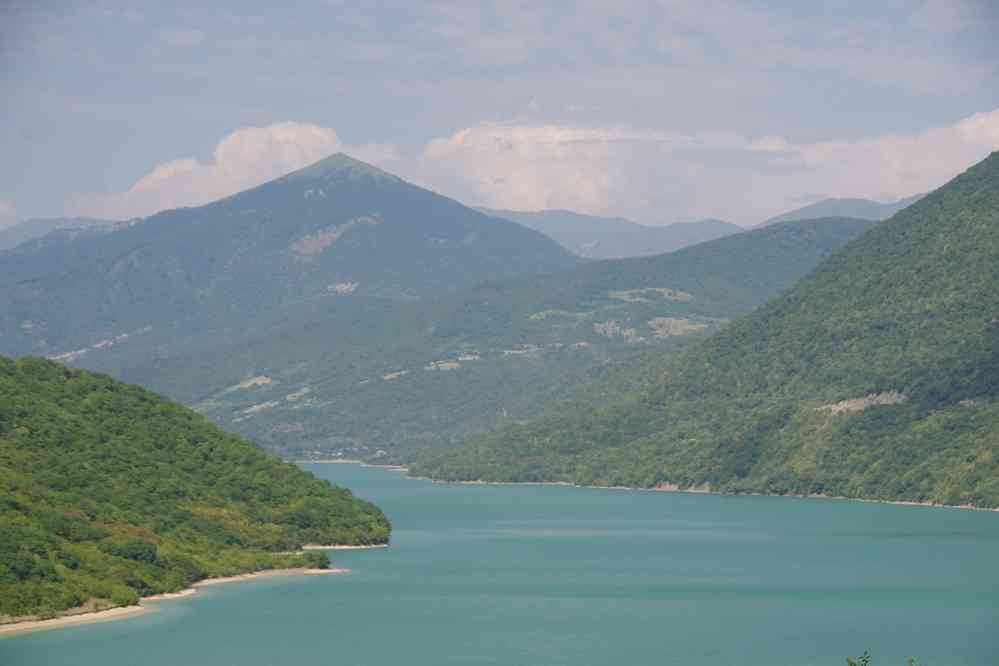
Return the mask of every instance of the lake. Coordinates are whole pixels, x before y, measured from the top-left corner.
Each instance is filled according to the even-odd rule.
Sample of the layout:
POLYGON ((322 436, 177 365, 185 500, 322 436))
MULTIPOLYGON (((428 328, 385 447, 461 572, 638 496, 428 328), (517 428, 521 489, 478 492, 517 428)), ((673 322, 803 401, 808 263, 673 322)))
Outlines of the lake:
POLYGON ((351 574, 270 578, 206 588, 189 597, 156 603, 156 611, 131 618, 0 639, 0 664, 102 666, 121 664, 204 666, 445 665, 660 665, 843 666, 845 656, 871 650, 875 666, 901 665, 909 654, 932 666, 989 666, 999 663, 999 517, 998 513, 811 499, 721 496, 543 486, 446 485, 408 479, 402 473, 352 465, 305 465, 310 470, 382 506, 394 524, 391 549, 332 552, 335 565, 352 568, 351 574))

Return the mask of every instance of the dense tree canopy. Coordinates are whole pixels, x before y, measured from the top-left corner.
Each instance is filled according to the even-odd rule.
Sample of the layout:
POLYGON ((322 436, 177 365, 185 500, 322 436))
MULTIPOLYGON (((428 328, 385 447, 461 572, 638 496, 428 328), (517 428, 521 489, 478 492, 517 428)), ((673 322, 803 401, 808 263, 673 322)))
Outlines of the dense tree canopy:
POLYGON ((297 554, 304 543, 374 544, 387 542, 391 526, 378 508, 295 467, 272 458, 252 444, 223 431, 198 414, 138 387, 33 357, 11 360, 0 356, 0 617, 50 613, 88 603, 100 605, 133 603, 140 596, 178 590, 199 579, 277 567, 322 566, 327 560, 322 553, 297 554))
POLYGON ((737 492, 810 493, 997 507, 999 497, 999 152, 930 195, 852 241, 794 287, 679 356, 650 361, 639 375, 616 375, 587 389, 578 401, 533 424, 511 428, 479 439, 452 454, 428 455, 411 469, 414 473, 437 478, 524 481, 558 480, 601 485, 704 487, 737 492))

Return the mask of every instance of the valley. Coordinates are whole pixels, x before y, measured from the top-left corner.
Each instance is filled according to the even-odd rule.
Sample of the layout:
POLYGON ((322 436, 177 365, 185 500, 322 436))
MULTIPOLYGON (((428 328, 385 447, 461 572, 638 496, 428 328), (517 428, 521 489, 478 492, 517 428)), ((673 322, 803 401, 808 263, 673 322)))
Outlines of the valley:
POLYGON ((999 143, 998 13, 989 0, 822 4, 764 0, 633 2, 215 3, 0 2, 0 539, 0 666, 260 666, 314 664, 465 666, 894 666, 995 666, 999 657, 999 143))

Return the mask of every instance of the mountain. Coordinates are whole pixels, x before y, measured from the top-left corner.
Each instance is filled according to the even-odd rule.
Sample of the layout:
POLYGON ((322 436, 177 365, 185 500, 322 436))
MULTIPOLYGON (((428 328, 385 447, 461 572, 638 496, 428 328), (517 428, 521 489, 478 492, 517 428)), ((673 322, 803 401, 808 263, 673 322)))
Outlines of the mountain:
POLYGON ((11 354, 37 353, 51 355, 89 349, 96 345, 121 344, 138 333, 171 341, 211 331, 216 338, 232 340, 247 331, 294 319, 300 320, 335 309, 350 310, 380 302, 385 308, 491 280, 570 268, 580 261, 543 235, 506 220, 492 218, 339 153, 309 167, 208 205, 167 211, 108 233, 60 241, 37 240, 0 254, 0 352, 11 354))
POLYGON ((412 473, 446 479, 555 480, 591 484, 749 492, 813 494, 997 507, 999 496, 999 152, 848 244, 795 286, 682 354, 666 359, 619 392, 613 382, 587 389, 616 397, 600 406, 583 400, 533 424, 509 429, 477 440, 455 453, 429 457, 412 468, 412 473))
POLYGON ((661 226, 646 226, 618 217, 604 217, 585 215, 565 210, 519 211, 479 208, 484 213, 513 221, 551 237, 565 248, 579 256, 597 259, 608 259, 661 254, 674 251, 688 246, 741 232, 742 228, 734 224, 712 219, 661 226))
POLYGON ((494 428, 536 417, 546 403, 567 398, 578 384, 598 377, 650 350, 671 354, 786 288, 848 240, 874 224, 868 221, 828 220, 784 224, 723 238, 666 255, 586 263, 575 270, 482 284, 471 289, 422 300, 391 312, 331 311, 326 318, 268 328, 242 338, 238 344, 185 343, 148 349, 124 345, 93 350, 80 361, 149 386, 195 406, 198 411, 287 458, 342 457, 406 461, 418 450, 447 447, 494 428))
POLYGON ((804 220, 838 216, 879 221, 887 219, 896 213, 921 199, 925 194, 919 194, 891 203, 884 203, 871 200, 855 198, 831 198, 776 216, 764 222, 760 226, 795 220, 804 220))
POLYGON ((33 357, 14 360, 0 357, 0 568, 0 623, 25 614, 44 615, 84 605, 92 609, 135 603, 142 596, 179 590, 200 579, 272 568, 326 565, 325 555, 296 553, 303 544, 372 544, 388 542, 390 525, 378 508, 295 467, 271 458, 253 445, 219 429, 203 417, 138 387, 33 357))
POLYGON ((104 227, 115 224, 114 222, 85 217, 29 219, 8 227, 0 229, 0 251, 14 248, 22 243, 42 237, 56 231, 75 232, 87 229, 104 227))

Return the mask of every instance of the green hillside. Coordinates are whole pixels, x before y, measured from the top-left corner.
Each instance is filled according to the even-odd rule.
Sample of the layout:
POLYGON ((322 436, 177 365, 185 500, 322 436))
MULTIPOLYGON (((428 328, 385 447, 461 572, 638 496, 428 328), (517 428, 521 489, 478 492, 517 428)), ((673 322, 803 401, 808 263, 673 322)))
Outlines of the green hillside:
POLYGON ((169 354, 171 345, 184 345, 186 340, 233 343, 245 334, 288 322, 302 323, 334 310, 363 313, 376 305, 375 322, 399 305, 492 280, 572 268, 580 261, 547 237, 509 221, 492 218, 339 153, 302 170, 204 206, 165 211, 108 233, 38 239, 0 254, 0 353, 15 355, 30 353, 74 361, 112 346, 134 348, 137 358, 169 354))
POLYGON ((994 155, 853 241, 792 288, 680 356, 662 361, 622 391, 616 379, 587 390, 616 397, 597 409, 584 400, 532 425, 516 427, 479 439, 451 455, 428 456, 412 468, 413 473, 445 479, 558 480, 587 484, 700 488, 738 492, 807 493, 999 507, 999 153, 994 155))
MULTIPOLYGON (((482 212, 500 218, 508 219, 545 234, 576 255, 594 259, 611 259, 662 254, 743 231, 738 225, 714 219, 654 226, 639 224, 623 218, 587 215, 565 210, 519 211, 511 210, 497 210, 481 208, 482 212)), ((832 217, 837 215, 811 216, 813 217, 832 217)))
POLYGON ((31 614, 48 614, 86 604, 96 607, 134 603, 140 596, 178 590, 199 579, 278 567, 323 566, 324 554, 286 554, 307 543, 371 544, 388 542, 390 526, 378 508, 291 465, 272 459, 254 445, 222 431, 203 417, 140 388, 33 357, 14 360, 0 357, 0 619, 31 614))
POLYGON ((267 330, 242 342, 195 350, 170 358, 130 359, 115 367, 114 349, 87 357, 89 363, 106 358, 108 371, 188 402, 210 418, 289 458, 328 457, 410 459, 416 449, 447 447, 489 430, 537 417, 546 403, 567 398, 577 385, 605 375, 649 349, 667 353, 683 348, 738 314, 748 311, 788 286, 873 222, 851 220, 830 220, 782 225, 725 238, 665 255, 589 263, 573 271, 492 283, 412 304, 386 317, 383 311, 332 313, 303 325, 288 325, 267 330))

